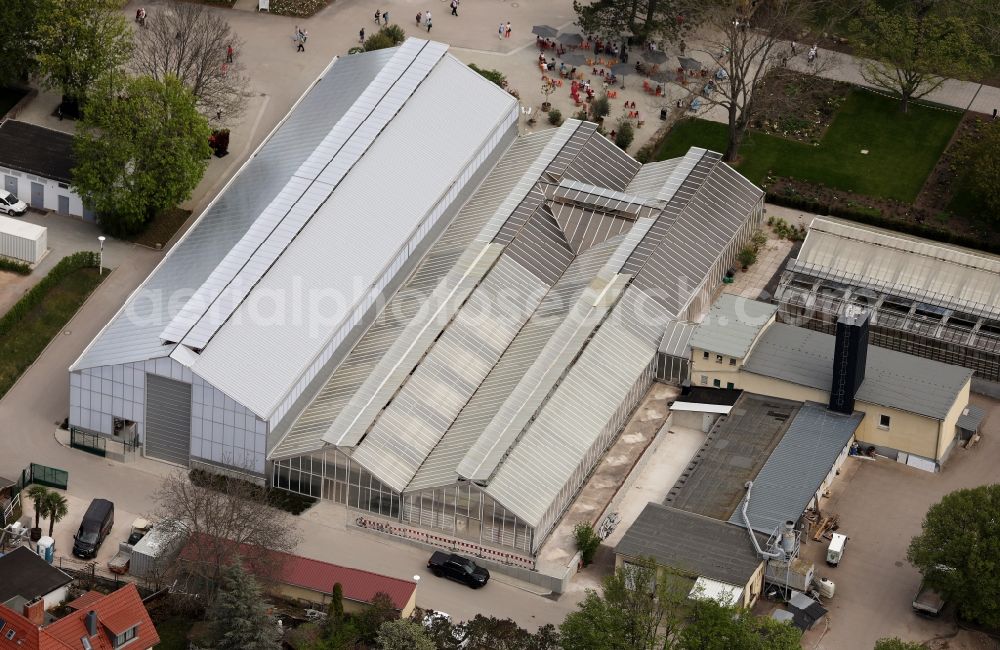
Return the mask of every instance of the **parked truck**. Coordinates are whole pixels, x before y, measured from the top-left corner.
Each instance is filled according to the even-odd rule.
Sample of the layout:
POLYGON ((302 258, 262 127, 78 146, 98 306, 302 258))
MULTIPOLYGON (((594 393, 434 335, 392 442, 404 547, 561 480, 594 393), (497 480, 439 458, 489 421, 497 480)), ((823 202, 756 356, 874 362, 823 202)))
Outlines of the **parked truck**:
POLYGON ((111 572, 117 574, 124 574, 128 572, 133 553, 134 547, 150 530, 150 523, 146 520, 142 518, 138 518, 133 521, 127 541, 119 543, 119 548, 117 553, 108 562, 108 567, 111 572))
POLYGON ((922 581, 917 593, 912 602, 912 607, 917 614, 924 616, 936 617, 940 614, 946 603, 945 599, 935 590, 922 581))

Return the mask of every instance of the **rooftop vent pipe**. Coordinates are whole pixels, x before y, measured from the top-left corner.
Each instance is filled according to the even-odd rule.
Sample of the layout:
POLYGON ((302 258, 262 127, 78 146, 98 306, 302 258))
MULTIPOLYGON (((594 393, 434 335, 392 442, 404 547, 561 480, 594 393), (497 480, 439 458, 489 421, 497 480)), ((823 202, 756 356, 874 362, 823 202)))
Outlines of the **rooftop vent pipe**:
POLYGON ((748 481, 745 485, 747 491, 741 509, 742 518, 750 536, 752 542, 758 555, 765 559, 785 559, 785 552, 781 550, 771 551, 766 551, 761 548, 752 527, 747 513, 753 481, 748 481))

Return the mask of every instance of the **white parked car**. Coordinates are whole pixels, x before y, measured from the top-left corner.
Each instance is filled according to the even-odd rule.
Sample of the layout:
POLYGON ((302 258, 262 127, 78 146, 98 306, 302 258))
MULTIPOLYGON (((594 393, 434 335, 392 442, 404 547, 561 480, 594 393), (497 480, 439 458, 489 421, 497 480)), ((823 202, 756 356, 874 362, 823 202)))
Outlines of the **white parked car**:
POLYGON ((28 209, 27 204, 20 200, 13 194, 4 190, 0 190, 0 212, 10 215, 19 216, 23 215, 28 209))

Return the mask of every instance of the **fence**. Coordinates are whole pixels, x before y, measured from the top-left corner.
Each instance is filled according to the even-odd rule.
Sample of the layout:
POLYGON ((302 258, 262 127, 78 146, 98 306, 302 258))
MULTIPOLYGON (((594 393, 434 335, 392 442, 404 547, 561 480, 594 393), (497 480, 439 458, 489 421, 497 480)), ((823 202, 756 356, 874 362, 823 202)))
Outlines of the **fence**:
POLYGON ((29 474, 30 478, 28 482, 54 488, 65 490, 68 486, 68 471, 41 465, 32 462, 29 467, 29 474))

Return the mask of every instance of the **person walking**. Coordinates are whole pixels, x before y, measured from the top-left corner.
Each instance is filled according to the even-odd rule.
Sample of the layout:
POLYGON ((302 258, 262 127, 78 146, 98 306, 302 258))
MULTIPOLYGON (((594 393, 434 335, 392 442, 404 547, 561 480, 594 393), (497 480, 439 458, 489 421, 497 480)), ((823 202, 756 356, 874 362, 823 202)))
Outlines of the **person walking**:
POLYGON ((424 14, 424 21, 425 23, 429 23, 431 21, 432 17, 431 13, 428 9, 424 14))
POLYGON ((359 34, 359 43, 364 43, 365 39, 365 29, 361 27, 359 34))
POLYGON ((227 63, 233 63, 233 61, 234 51, 232 46, 231 44, 227 46, 227 63))
POLYGON ((502 40, 504 38, 505 30, 505 26, 503 22, 502 21, 499 25, 498 32, 498 38, 502 40))
POLYGON ((304 37, 300 33, 297 37, 297 43, 296 52, 304 52, 304 37))
POLYGON ((458 16, 457 11, 459 4, 459 0, 451 0, 451 15, 456 17, 458 16))
POLYGON ((384 25, 388 26, 389 22, 389 11, 385 10, 382 15, 382 18, 384 22, 384 25))
POLYGON ((996 108, 994 108, 992 112, 992 121, 996 121, 998 116, 998 109, 996 108))
POLYGON ((793 57, 797 55, 797 44, 795 41, 791 41, 790 47, 791 53, 793 57))
POLYGON ((380 9, 376 9, 374 16, 374 21, 376 25, 380 25, 381 23, 381 11, 380 9))
POLYGON ((432 23, 431 16, 430 18, 429 13, 428 11, 428 15, 425 19, 426 29, 428 33, 431 31, 432 23))
POLYGON ((507 21, 505 28, 505 38, 510 38, 511 36, 512 30, 510 21, 507 21))
POLYGON ((418 27, 421 25, 423 14, 422 12, 418 11, 416 15, 416 23, 418 27))

